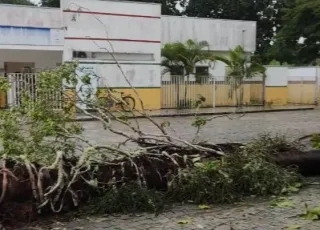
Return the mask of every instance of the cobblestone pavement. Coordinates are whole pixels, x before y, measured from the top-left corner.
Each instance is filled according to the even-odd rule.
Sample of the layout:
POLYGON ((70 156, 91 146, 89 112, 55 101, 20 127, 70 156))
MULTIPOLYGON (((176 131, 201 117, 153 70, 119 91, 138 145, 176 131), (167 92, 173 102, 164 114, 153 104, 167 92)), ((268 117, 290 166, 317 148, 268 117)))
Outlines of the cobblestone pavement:
MULTIPOLYGON (((320 207, 320 185, 313 185, 290 197, 293 203, 293 207, 281 208, 275 208, 270 206, 270 200, 260 201, 255 200, 236 205, 212 206, 207 210, 201 210, 197 206, 189 205, 177 206, 163 213, 156 217, 151 214, 143 214, 136 216, 122 215, 118 216, 84 217, 64 223, 56 223, 45 229, 75 229, 98 230, 102 229, 119 230, 145 230, 150 229, 159 230, 163 229, 170 230, 182 229, 189 230, 195 229, 220 230, 268 230, 293 229, 320 230, 320 221, 311 221, 303 220, 298 216, 305 211, 305 203, 312 207, 320 207)), ((219 118, 209 123, 200 134, 211 141, 219 143, 231 141, 234 142, 244 142, 256 137, 258 133, 267 132, 287 134, 291 138, 295 138, 315 132, 320 131, 320 110, 312 111, 286 112, 258 114, 249 114, 239 119, 229 120, 226 118, 219 118)), ((112 143, 117 143, 123 139, 112 134, 104 135, 102 127, 96 122, 85 122, 84 127, 88 138, 101 144, 112 143)), ((192 118, 184 118, 171 118, 155 119, 160 122, 165 120, 169 120, 177 135, 190 140, 193 136, 194 128, 190 126, 192 118)), ((140 126, 149 133, 154 133, 156 129, 146 120, 139 120, 140 126)), ((121 124, 114 127, 123 130, 121 124)), ((315 178, 315 180, 320 180, 320 178, 315 178)), ((174 133, 171 129, 170 133, 174 133)))
MULTIPOLYGON (((290 138, 295 138, 315 132, 320 131, 320 110, 312 110, 308 111, 283 112, 267 113, 247 114, 243 117, 239 118, 239 115, 233 115, 234 119, 230 120, 226 117, 214 119, 205 126, 201 132, 201 138, 217 143, 230 142, 245 142, 253 138, 256 138, 259 133, 266 132, 279 133, 287 135, 290 138)), ((82 122, 85 129, 85 136, 91 140, 100 144, 113 143, 117 143, 124 140, 123 138, 111 133, 105 131, 100 123, 96 121, 92 122, 82 122)), ((191 126, 193 117, 178 117, 176 118, 155 118, 156 122, 170 121, 169 134, 180 136, 182 138, 190 140, 194 137, 195 132, 195 128, 191 126)), ((149 133, 157 133, 158 131, 147 119, 138 119, 141 129, 149 133)), ((127 128, 119 124, 114 124, 113 128, 116 129, 129 131, 127 128)), ((135 123, 132 119, 131 123, 135 123)))
POLYGON ((94 230, 101 230, 105 229, 116 230, 180 230, 178 229, 189 230, 203 229, 208 230, 276 230, 287 229, 320 230, 320 221, 309 221, 303 219, 299 216, 305 212, 305 203, 310 207, 320 207, 320 185, 314 185, 301 191, 297 194, 288 198, 294 205, 285 208, 271 207, 270 203, 271 199, 261 201, 253 200, 234 205, 212 206, 206 210, 202 210, 193 205, 188 205, 178 206, 163 213, 158 216, 151 214, 144 214, 133 216, 131 215, 107 216, 83 217, 79 219, 76 218, 66 223, 57 222, 45 228, 32 228, 34 229, 77 230, 75 229, 94 230))

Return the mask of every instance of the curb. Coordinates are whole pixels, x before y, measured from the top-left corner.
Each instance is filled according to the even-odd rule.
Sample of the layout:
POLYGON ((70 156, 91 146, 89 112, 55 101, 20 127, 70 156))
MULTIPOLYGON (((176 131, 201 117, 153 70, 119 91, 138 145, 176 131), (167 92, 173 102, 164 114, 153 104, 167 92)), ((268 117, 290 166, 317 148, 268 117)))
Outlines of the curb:
MULTIPOLYGON (((316 108, 312 107, 306 108, 291 108, 293 109, 288 108, 280 109, 260 110, 245 111, 244 113, 266 113, 279 112, 298 111, 304 111, 313 110, 316 108)), ((190 113, 184 113, 164 114, 148 115, 153 118, 172 117, 184 117, 193 116, 196 114, 194 113, 188 112, 190 113)), ((197 114, 198 116, 215 115, 226 115, 232 113, 230 112, 198 112, 197 114)), ((92 121, 96 121, 97 119, 89 117, 85 117, 83 118, 76 118, 71 120, 74 122, 79 122, 92 121)), ((137 118, 142 119, 140 118, 144 118, 144 116, 139 115, 135 117, 127 117, 130 119, 137 118)), ((236 112, 235 114, 240 114, 244 112, 238 111, 240 112, 236 112)))

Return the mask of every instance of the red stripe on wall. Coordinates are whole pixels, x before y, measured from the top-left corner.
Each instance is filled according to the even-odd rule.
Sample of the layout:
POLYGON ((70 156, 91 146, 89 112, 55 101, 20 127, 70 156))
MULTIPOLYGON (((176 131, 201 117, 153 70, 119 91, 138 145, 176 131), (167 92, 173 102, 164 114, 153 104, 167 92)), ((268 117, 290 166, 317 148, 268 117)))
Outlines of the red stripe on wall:
POLYGON ((128 14, 112 13, 101 12, 87 11, 68 10, 63 10, 63 12, 69 13, 73 13, 90 14, 102 15, 115 16, 129 17, 146 18, 159 19, 162 17, 158 16, 155 16, 141 15, 128 14))
POLYGON ((86 40, 103 41, 113 41, 128 42, 132 42, 149 43, 161 43, 161 41, 151 40, 143 40, 127 39, 120 39, 104 38, 100 38, 84 37, 65 37, 66 40, 86 40))

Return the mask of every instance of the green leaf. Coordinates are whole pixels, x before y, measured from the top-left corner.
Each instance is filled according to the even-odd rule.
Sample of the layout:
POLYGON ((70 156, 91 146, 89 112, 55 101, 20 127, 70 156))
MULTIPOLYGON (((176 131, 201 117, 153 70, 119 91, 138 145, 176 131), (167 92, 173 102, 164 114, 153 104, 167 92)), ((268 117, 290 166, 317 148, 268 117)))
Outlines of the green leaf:
POLYGON ((192 221, 188 219, 182 219, 184 220, 179 220, 177 223, 177 224, 182 225, 190 224, 192 221))
POLYGON ((294 205, 292 201, 290 201, 285 197, 280 197, 276 199, 272 201, 271 201, 270 205, 273 207, 285 208, 286 207, 293 207, 294 205))
POLYGON ((310 220, 318 220, 319 218, 319 216, 313 213, 308 212, 308 213, 301 216, 303 219, 310 220))
POLYGON ((307 208, 306 212, 300 216, 303 217, 301 218, 308 220, 318 220, 320 216, 320 207, 316 207, 318 208, 307 208))
POLYGON ((294 186, 289 186, 287 189, 288 192, 298 192, 299 190, 300 189, 294 186))
POLYGON ((206 205, 199 205, 199 207, 198 205, 199 209, 203 210, 210 209, 210 206, 206 205))
POLYGON ((91 79, 89 75, 86 75, 82 77, 81 80, 84 85, 90 85, 91 79))

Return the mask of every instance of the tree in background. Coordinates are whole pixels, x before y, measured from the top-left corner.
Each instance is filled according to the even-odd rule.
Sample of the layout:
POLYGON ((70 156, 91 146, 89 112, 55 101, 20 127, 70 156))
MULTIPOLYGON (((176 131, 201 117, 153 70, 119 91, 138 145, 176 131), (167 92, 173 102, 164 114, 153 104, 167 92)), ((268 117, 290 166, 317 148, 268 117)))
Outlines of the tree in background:
POLYGON ((60 6, 60 0, 41 0, 41 6, 46 7, 52 7, 59 8, 60 6))
POLYGON ((276 37, 275 43, 269 53, 270 57, 282 62, 287 62, 291 64, 302 65, 316 65, 317 60, 320 56, 320 0, 296 0, 295 5, 287 10, 282 22, 283 25, 276 37))
MULTIPOLYGON (((184 0, 183 1, 175 0, 126 0, 129 1, 141 2, 152 3, 160 3, 161 5, 161 10, 163 15, 179 15, 180 13, 178 9, 176 7, 178 3, 181 6, 185 5, 184 4, 184 0)), ((60 7, 60 0, 42 0, 41 2, 41 6, 50 7, 60 7)))
POLYGON ((227 57, 218 56, 214 59, 224 62, 227 66, 227 73, 226 80, 231 87, 229 94, 230 99, 235 95, 237 106, 242 105, 243 101, 243 88, 241 87, 245 79, 249 79, 260 76, 265 77, 266 68, 262 65, 256 62, 250 60, 250 55, 246 54, 242 46, 237 46, 234 50, 230 50, 227 57))
POLYGON ((257 21, 257 50, 256 52, 257 58, 265 64, 269 62, 265 54, 270 47, 270 44, 274 36, 274 28, 280 29, 281 25, 279 21, 283 14, 283 8, 290 0, 276 0, 278 1, 270 0, 217 0, 213 1, 205 0, 190 0, 183 13, 188 16, 197 17, 213 18, 224 19, 257 21))
MULTIPOLYGON (((189 81, 190 75, 195 75, 196 64, 201 63, 208 61, 215 61, 213 54, 209 49, 209 43, 206 41, 202 41, 198 42, 190 39, 185 42, 186 43, 177 42, 165 44, 161 51, 162 58, 162 62, 161 64, 164 69, 162 74, 169 72, 173 75, 178 74, 181 79, 184 80, 185 75, 189 81)), ((190 103, 187 103, 187 84, 185 84, 184 97, 184 101, 182 104, 189 106, 190 103)), ((179 96, 179 92, 177 92, 177 101, 180 102, 179 96)), ((199 82, 201 80, 195 79, 199 82)))
POLYGON ((21 5, 36 5, 28 0, 0 0, 0 4, 6 4, 21 5))

